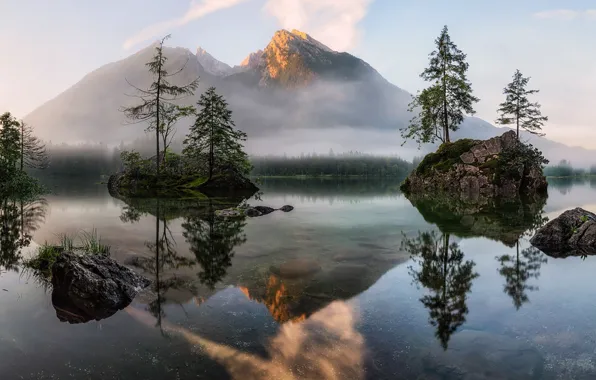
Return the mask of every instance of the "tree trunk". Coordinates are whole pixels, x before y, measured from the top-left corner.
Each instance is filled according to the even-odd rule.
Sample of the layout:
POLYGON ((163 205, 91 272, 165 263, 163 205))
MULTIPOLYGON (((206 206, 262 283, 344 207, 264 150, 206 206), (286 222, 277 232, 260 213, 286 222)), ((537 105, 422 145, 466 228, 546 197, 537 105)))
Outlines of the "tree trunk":
POLYGON ((448 121, 447 106, 447 94, 446 75, 446 71, 445 54, 443 54, 443 79, 442 77, 443 85, 443 101, 444 123, 444 139, 446 143, 450 142, 449 129, 448 121))
POLYGON ((211 180, 213 175, 214 159, 214 138, 213 133, 214 135, 213 114, 213 104, 210 105, 211 110, 210 115, 210 143, 209 164, 209 180, 211 180))
POLYGON ((519 121, 520 110, 519 99, 519 95, 517 101, 516 115, 517 133, 517 138, 519 142, 520 140, 519 121))
POLYGON ((21 128, 20 155, 20 170, 23 171, 24 167, 24 125, 21 121, 21 128))
POLYGON ((159 180, 160 174, 160 161, 159 157, 160 149, 160 138, 159 134, 160 122, 160 105, 161 87, 162 57, 162 52, 160 49, 159 57, 158 78, 157 84, 156 101, 156 162, 156 172, 157 180, 159 180))

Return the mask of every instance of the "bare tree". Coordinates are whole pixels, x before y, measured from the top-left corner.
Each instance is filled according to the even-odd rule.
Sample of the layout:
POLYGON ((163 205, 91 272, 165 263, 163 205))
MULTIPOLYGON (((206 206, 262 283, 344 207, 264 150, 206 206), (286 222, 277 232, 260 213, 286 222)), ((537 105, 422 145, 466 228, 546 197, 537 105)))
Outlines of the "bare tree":
POLYGON ((26 167, 36 169, 44 169, 48 167, 49 163, 49 159, 46 150, 45 144, 33 134, 33 129, 34 128, 20 120, 20 168, 22 171, 26 167))

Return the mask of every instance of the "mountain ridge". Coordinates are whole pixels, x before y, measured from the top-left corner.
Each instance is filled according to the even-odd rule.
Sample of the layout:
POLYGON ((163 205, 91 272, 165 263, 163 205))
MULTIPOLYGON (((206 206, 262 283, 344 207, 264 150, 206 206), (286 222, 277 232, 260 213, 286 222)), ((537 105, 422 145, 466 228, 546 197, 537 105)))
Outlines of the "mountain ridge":
MULTIPOLYGON (((258 138, 292 135, 292 139, 305 139, 339 141, 329 132, 339 128, 348 129, 358 135, 355 140, 364 144, 368 139, 373 150, 380 143, 395 146, 395 150, 416 149, 412 142, 401 148, 398 129, 407 125, 412 115, 407 109, 411 94, 388 81, 367 62, 348 53, 335 51, 302 32, 282 29, 277 31, 264 49, 251 53, 238 65, 232 66, 217 59, 199 46, 195 54, 184 47, 163 47, 168 60, 166 67, 172 72, 185 65, 179 76, 171 78, 175 84, 185 84, 200 76, 199 90, 195 96, 181 100, 180 104, 194 104, 201 92, 214 85, 230 104, 237 126, 247 132, 250 141, 258 138), (388 138, 370 137, 383 132, 388 138)), ((77 83, 28 114, 24 120, 38 129, 41 138, 47 141, 58 138, 68 141, 102 141, 111 145, 139 137, 141 129, 128 126, 119 108, 134 104, 133 89, 127 82, 141 88, 149 85, 151 81, 145 66, 154 53, 152 44, 121 60, 104 65, 86 75, 77 83)), ((549 149, 546 157, 556 162, 563 158, 577 162, 580 155, 591 151, 584 149, 570 148, 561 143, 538 137, 522 135, 542 150, 549 149)), ((468 117, 453 137, 490 138, 505 131, 481 119, 468 117)), ((189 125, 181 125, 179 135, 185 133, 189 125)), ((426 146, 425 151, 432 150, 433 146, 426 146)))

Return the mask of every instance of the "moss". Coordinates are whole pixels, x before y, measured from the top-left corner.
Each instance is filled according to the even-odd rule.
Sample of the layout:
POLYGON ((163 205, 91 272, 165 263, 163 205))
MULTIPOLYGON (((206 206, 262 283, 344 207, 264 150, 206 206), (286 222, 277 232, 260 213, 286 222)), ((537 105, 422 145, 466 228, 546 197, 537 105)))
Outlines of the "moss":
POLYGON ((462 162, 460 158, 462 154, 467 152, 479 142, 471 139, 461 139, 451 143, 443 143, 435 153, 431 153, 425 156, 416 169, 416 173, 420 175, 425 176, 435 171, 441 172, 445 172, 451 169, 456 164, 462 162))

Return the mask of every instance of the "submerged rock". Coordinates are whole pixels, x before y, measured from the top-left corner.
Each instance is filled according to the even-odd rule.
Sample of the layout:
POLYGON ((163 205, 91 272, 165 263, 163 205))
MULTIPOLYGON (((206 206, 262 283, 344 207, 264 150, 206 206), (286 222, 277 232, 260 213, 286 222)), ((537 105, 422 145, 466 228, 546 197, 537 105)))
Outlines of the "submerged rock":
POLYGON ((435 153, 428 154, 402 185, 402 191, 409 193, 432 192, 443 192, 457 195, 460 199, 473 200, 489 197, 516 197, 520 195, 537 194, 546 193, 547 185, 546 179, 542 172, 541 164, 537 158, 531 159, 535 154, 532 148, 518 142, 514 131, 508 131, 502 135, 488 140, 481 140, 463 139, 441 145, 435 153))
POLYGON ((295 209, 294 208, 294 207, 290 205, 286 205, 282 206, 279 210, 280 210, 284 212, 289 212, 295 209))
POLYGON ((275 209, 271 207, 267 206, 257 206, 245 208, 233 208, 218 210, 215 213, 216 216, 229 218, 234 217, 248 216, 249 217, 257 217, 269 214, 277 210, 288 212, 292 211, 295 207, 288 205, 286 205, 279 209, 275 209))
POLYGON ((254 208, 249 208, 245 210, 245 215, 249 217, 257 217, 263 215, 260 211, 254 208))
POLYGON ((535 235, 531 238, 530 243, 534 246, 550 256, 559 257, 563 257, 575 255, 592 255, 596 254, 596 214, 590 212, 581 208, 576 208, 564 212, 558 217, 554 219, 538 230, 535 235))
POLYGON ((83 323, 93 319, 100 320, 109 317, 130 304, 138 292, 150 284, 149 280, 118 263, 114 260, 104 255, 78 255, 73 253, 63 252, 57 259, 52 268, 52 300, 58 317, 62 322, 77 323, 83 323))
POLYGON ((230 208, 228 209, 216 210, 215 212, 215 216, 225 218, 233 218, 240 217, 244 216, 244 211, 240 209, 234 208, 230 208))

